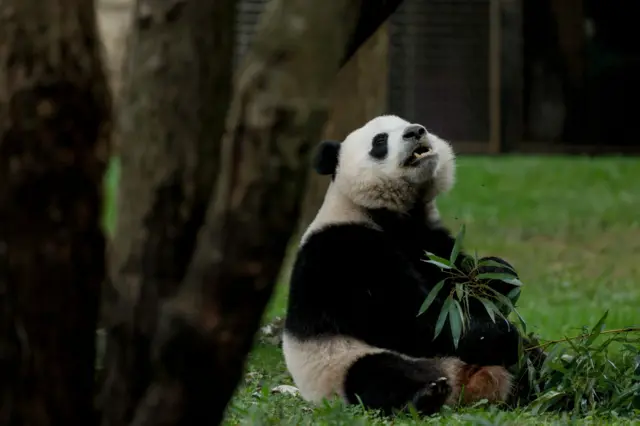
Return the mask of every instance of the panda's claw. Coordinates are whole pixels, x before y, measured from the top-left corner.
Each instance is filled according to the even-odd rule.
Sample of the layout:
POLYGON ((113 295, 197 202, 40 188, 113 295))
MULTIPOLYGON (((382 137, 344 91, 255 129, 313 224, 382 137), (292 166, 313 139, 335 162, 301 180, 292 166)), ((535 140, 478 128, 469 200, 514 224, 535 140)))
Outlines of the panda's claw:
POLYGON ((428 384, 428 389, 427 393, 428 393, 432 396, 436 396, 444 394, 448 394, 450 390, 450 387, 448 383, 448 379, 445 377, 441 377, 433 381, 428 384))
POLYGON ((434 382, 432 384, 435 389, 435 394, 442 395, 447 394, 449 393, 451 389, 449 385, 448 381, 446 377, 440 377, 434 382))
POLYGON ((445 402, 451 391, 451 388, 446 377, 442 377, 430 382, 414 396, 413 401, 414 406, 421 412, 427 414, 431 414, 437 412, 445 402))

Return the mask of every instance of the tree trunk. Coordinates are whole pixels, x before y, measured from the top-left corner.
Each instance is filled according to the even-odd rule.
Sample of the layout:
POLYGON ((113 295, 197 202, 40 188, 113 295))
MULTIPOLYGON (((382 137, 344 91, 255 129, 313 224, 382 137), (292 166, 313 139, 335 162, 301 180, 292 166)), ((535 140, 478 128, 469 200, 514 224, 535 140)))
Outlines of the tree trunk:
MULTIPOLYGON (((121 124, 122 174, 112 268, 105 306, 105 319, 108 327, 107 378, 102 397, 103 425, 218 424, 242 374, 245 359, 276 279, 287 244, 296 224, 307 171, 307 152, 317 142, 329 105, 328 89, 342 62, 377 28, 365 21, 361 0, 339 0, 321 3, 302 0, 272 0, 263 15, 252 48, 243 61, 222 144, 217 144, 227 103, 233 13, 232 1, 199 2, 185 0, 165 8, 139 0, 125 75, 121 124)), ((393 10, 387 0, 381 0, 386 14, 393 10)))
MULTIPOLYGON (((117 222, 110 257, 110 281, 105 290, 104 322, 107 329, 106 376, 100 400, 104 425, 123 426, 131 423, 137 406, 151 381, 150 344, 155 333, 159 301, 174 296, 183 278, 192 254, 219 165, 219 145, 231 91, 231 72, 235 0, 174 0, 166 2, 138 0, 135 6, 133 23, 124 63, 117 135, 121 162, 117 222)), ((173 404, 161 408, 173 410, 173 404)))
POLYGON ((326 118, 329 86, 337 71, 358 16, 360 0, 339 0, 323 3, 300 0, 272 0, 264 13, 251 50, 244 59, 227 123, 228 132, 222 142, 221 166, 215 193, 209 204, 206 221, 180 295, 163 306, 162 323, 154 347, 158 364, 157 374, 138 413, 136 425, 156 424, 161 417, 173 416, 176 424, 193 424, 198 418, 202 424, 218 424, 221 420, 226 406, 242 374, 245 359, 276 280, 285 250, 296 223, 307 170, 306 157, 311 145, 316 142, 326 118), (176 400, 186 405, 162 412, 164 407, 176 406, 176 400))
MULTIPOLYGON (((388 48, 389 44, 388 25, 384 24, 378 28, 369 39, 361 39, 362 45, 342 68, 333 84, 330 99, 330 112, 322 135, 322 139, 332 139, 342 141, 350 132, 359 127, 374 117, 384 113, 387 106, 388 70, 388 48)), ((299 233, 303 233, 306 228, 314 218, 323 200, 330 178, 318 175, 315 171, 310 169, 307 186, 304 192, 304 199, 298 227, 299 233)), ((367 32, 371 32, 372 28, 367 26, 367 32)), ((376 20, 382 19, 378 15, 376 20)))
POLYGON ((0 169, 0 425, 95 425, 93 408, 94 345, 100 286, 104 277, 104 239, 100 224, 103 173, 108 156, 110 123, 110 99, 100 57, 93 0, 2 0, 0 6, 0 169))

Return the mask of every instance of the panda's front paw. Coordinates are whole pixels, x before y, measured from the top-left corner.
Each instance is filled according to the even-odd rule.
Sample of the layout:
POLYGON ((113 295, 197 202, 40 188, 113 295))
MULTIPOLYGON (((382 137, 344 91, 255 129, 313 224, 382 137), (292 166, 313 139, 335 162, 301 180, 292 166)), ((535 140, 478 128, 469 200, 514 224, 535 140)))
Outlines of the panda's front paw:
POLYGON ((449 396, 452 390, 448 380, 446 377, 441 377, 429 383, 423 388, 416 393, 412 400, 412 402, 416 409, 420 412, 427 415, 438 412, 449 396))

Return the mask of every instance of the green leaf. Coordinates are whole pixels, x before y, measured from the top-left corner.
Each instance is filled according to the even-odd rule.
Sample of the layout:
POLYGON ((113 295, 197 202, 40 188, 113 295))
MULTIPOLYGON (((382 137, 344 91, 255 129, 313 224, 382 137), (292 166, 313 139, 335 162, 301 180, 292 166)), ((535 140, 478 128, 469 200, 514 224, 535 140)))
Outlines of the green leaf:
POLYGON ((464 289, 462 284, 460 283, 456 283, 455 286, 456 296, 458 299, 459 300, 463 300, 464 296, 464 289))
POLYGON ((521 293, 521 289, 520 287, 516 287, 509 292, 506 297, 510 299, 515 306, 516 303, 519 299, 521 293))
POLYGON ((461 263, 461 267, 463 272, 467 274, 471 273, 476 267, 477 266, 474 258, 470 256, 465 256, 461 263))
POLYGON ((499 310, 492 301, 484 298, 478 298, 478 299, 484 306, 486 310, 492 321, 493 322, 495 323, 495 316, 494 312, 499 312, 499 310))
POLYGON ((623 400, 628 398, 631 397, 635 396, 636 392, 640 392, 640 383, 636 383, 627 389, 623 390, 621 393, 614 397, 610 403, 611 406, 617 405, 623 400))
POLYGON ((503 269, 507 269, 513 272, 514 276, 516 271, 511 267, 502 263, 496 261, 491 259, 483 259, 485 260, 481 260, 478 262, 478 266, 491 266, 503 269))
POLYGON ((447 317, 448 316, 449 308, 453 301, 452 295, 450 295, 445 301, 443 305, 437 321, 436 323, 435 332, 433 339, 434 341, 438 337, 442 330, 447 317))
POLYGON ((511 311, 515 313, 518 318, 523 331, 526 335, 527 329, 527 327, 526 322, 517 309, 515 309, 515 308, 511 311))
POLYGON ((436 262, 441 263, 447 266, 452 267, 453 265, 450 261, 446 259, 429 252, 425 251, 426 256, 431 260, 436 262))
POLYGON ((591 331, 591 335, 586 342, 586 346, 591 346, 591 345, 600 334, 603 330, 605 325, 604 323, 608 315, 609 310, 606 310, 604 314, 592 329, 591 331))
POLYGON ((515 286, 521 286, 524 284, 514 276, 510 274, 504 273, 481 273, 475 276, 475 280, 485 280, 496 279, 515 286))
MULTIPOLYGON (((503 305, 508 309, 507 313, 508 312, 514 311, 515 309, 510 299, 505 296, 494 289, 489 287, 486 288, 491 291, 495 296, 496 299, 503 305)), ((499 308, 499 312, 503 313, 505 312, 500 309, 499 308)))
MULTIPOLYGON (((580 351, 573 341, 568 337, 566 336, 567 335, 563 336, 567 344, 569 344, 574 351, 578 354, 580 353, 580 351)), ((576 361, 577 357, 572 362, 576 361)))
POLYGON ((457 349, 462 332, 464 328, 464 318, 461 306, 457 300, 453 300, 453 301, 449 306, 449 311, 448 315, 449 319, 450 327, 452 334, 454 347, 457 349))
POLYGON ((448 265, 437 261, 431 260, 424 260, 424 262, 432 264, 442 269, 452 269, 452 267, 448 265))
POLYGON ((538 394, 540 391, 539 386, 536 380, 536 370, 532 362, 529 358, 526 359, 527 377, 530 386, 534 388, 538 394))
POLYGON ((455 240, 454 246, 453 248, 449 259, 451 264, 455 264, 455 262, 459 254, 463 239, 464 239, 465 231, 466 229, 464 224, 463 224, 455 240))
POLYGON ((548 410, 553 404, 555 402, 566 395, 564 392, 554 391, 549 391, 537 398, 530 406, 531 411, 533 415, 537 415, 548 410))
POLYGON ((421 306, 417 315, 419 316, 426 312, 435 299, 445 283, 446 278, 435 285, 428 294, 425 300, 421 306))

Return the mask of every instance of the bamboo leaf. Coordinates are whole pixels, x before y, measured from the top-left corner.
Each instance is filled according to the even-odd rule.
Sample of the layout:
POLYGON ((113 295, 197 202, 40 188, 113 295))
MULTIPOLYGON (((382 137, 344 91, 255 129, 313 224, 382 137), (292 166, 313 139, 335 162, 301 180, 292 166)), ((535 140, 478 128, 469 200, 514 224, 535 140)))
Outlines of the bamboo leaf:
POLYGON ((536 399, 530 406, 532 414, 537 415, 542 413, 546 411, 553 403, 566 395, 564 392, 554 391, 549 391, 536 399))
POLYGON ((515 304, 519 299, 521 292, 521 288, 519 287, 517 287, 513 289, 507 294, 507 298, 509 298, 515 306, 515 304))
POLYGON ((523 285, 523 283, 513 275, 505 273, 481 273, 475 276, 475 280, 489 280, 493 279, 502 281, 504 282, 518 287, 523 285))
POLYGON ((436 323, 435 332, 433 339, 434 340, 439 336, 443 328, 449 312, 449 308, 453 301, 452 295, 450 295, 445 301, 443 305, 437 321, 436 323))
MULTIPOLYGON (((515 309, 510 299, 497 291, 491 287, 487 287, 488 290, 492 292, 495 296, 495 297, 501 304, 506 306, 508 308, 509 312, 516 310, 515 309)), ((503 313, 504 312, 500 309, 499 308, 499 312, 503 313)))
POLYGON ((468 274, 476 268, 476 266, 474 258, 470 256, 466 256, 461 263, 461 267, 463 271, 464 272, 468 274))
POLYGON ((457 349, 462 332, 464 328, 464 318, 461 306, 457 300, 453 300, 453 301, 449 306, 449 311, 448 315, 449 319, 450 327, 452 334, 454 347, 457 349))
POLYGON ((451 253, 450 258, 449 260, 452 265, 456 263, 455 262, 459 254, 461 246, 462 246, 462 241, 463 241, 466 229, 464 224, 463 224, 455 240, 454 246, 451 253))
POLYGON ((515 270, 511 267, 505 264, 496 261, 492 259, 486 259, 478 261, 478 266, 482 267, 483 266, 490 266, 503 269, 507 269, 511 271, 512 271, 513 275, 515 275, 515 270))
POLYGON ((417 315, 419 316, 426 312, 433 302, 442 288, 445 283, 446 278, 435 285, 428 294, 425 300, 421 306, 417 315))
POLYGON ((493 323, 495 323, 495 312, 499 312, 499 310, 492 301, 484 298, 478 298, 478 300, 482 303, 486 310, 493 323))
POLYGON ((526 322, 517 309, 515 309, 515 308, 511 311, 515 313, 518 318, 523 331, 526 335, 527 331, 527 327, 526 322))
POLYGON ((458 300, 463 300, 464 296, 464 289, 462 284, 460 283, 456 283, 455 286, 456 296, 458 300))
POLYGON ((586 346, 591 346, 591 345, 600 334, 603 330, 605 325, 604 323, 608 315, 609 310, 606 310, 604 314, 592 329, 591 332, 591 336, 587 339, 586 344, 586 346))
POLYGON ((454 266, 453 265, 449 260, 439 256, 427 251, 425 251, 425 253, 429 260, 436 261, 436 262, 441 263, 450 267, 454 266))
POLYGON ((452 269, 452 267, 448 265, 438 261, 430 260, 422 260, 425 262, 437 266, 442 269, 452 269))

